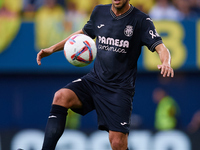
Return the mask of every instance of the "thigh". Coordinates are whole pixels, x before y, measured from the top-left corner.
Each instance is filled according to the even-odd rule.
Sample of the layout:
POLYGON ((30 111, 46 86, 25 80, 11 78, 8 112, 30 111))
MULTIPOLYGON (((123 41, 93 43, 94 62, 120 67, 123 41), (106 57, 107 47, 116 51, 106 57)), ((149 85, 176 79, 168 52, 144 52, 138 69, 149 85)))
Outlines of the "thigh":
POLYGON ((111 131, 115 131, 124 133, 128 133, 130 128, 130 118, 132 110, 132 105, 133 95, 129 93, 133 93, 132 92, 128 92, 120 89, 115 89, 115 92, 107 90, 108 89, 102 89, 98 95, 94 99, 95 106, 98 117, 98 119, 99 129, 104 130, 111 131))
POLYGON ((89 82, 88 82, 83 78, 79 79, 78 79, 66 85, 64 88, 69 89, 75 93, 78 98, 81 102, 82 103, 82 107, 80 108, 71 108, 73 111, 82 115, 84 115, 93 110, 94 110, 94 105, 93 100, 91 94, 92 94, 91 90, 92 88, 89 82))

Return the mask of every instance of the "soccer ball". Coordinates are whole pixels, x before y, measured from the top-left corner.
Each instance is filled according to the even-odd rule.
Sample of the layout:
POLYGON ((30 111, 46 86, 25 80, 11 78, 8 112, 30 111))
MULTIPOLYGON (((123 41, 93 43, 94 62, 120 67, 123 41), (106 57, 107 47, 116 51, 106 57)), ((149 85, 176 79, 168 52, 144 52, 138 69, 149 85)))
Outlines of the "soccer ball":
POLYGON ((89 64, 95 59, 97 51, 96 45, 93 39, 86 35, 82 34, 78 34, 74 35, 67 40, 64 46, 64 54, 69 63, 70 63, 75 66, 79 67, 83 67, 88 65, 89 64))

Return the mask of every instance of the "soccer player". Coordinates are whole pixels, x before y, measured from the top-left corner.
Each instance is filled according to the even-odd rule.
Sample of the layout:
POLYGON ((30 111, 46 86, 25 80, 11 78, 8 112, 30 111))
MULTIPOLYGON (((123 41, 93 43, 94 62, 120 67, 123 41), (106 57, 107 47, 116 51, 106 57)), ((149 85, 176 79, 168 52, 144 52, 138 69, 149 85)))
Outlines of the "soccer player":
POLYGON ((81 78, 68 84, 63 88, 57 91, 54 96, 51 109, 46 128, 44 141, 42 150, 51 150, 55 149, 56 144, 64 131, 66 115, 69 108, 78 113, 84 115, 95 109, 98 117, 98 129, 109 131, 109 138, 111 146, 113 150, 128 150, 128 137, 130 122, 130 117, 132 109, 132 102, 134 93, 137 68, 137 60, 140 55, 142 46, 146 45, 151 52, 156 51, 160 58, 162 64, 157 66, 164 78, 165 77, 174 77, 174 72, 170 65, 171 57, 169 51, 164 45, 161 38, 157 32, 150 17, 129 4, 129 0, 112 0, 112 4, 108 5, 97 5, 94 9, 89 20, 82 30, 76 32, 62 41, 50 47, 40 51, 37 56, 37 61, 38 65, 41 65, 41 59, 63 49, 65 43, 73 34, 85 34, 93 38, 97 37, 96 42, 98 50, 93 69, 87 74, 81 78))

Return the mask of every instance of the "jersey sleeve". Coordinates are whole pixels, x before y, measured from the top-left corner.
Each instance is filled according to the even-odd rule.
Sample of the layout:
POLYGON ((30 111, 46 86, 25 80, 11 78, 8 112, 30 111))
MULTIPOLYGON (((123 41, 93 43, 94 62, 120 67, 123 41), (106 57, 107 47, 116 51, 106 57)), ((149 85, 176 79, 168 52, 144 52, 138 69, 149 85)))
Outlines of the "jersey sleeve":
POLYGON ((155 51, 155 47, 160 44, 163 43, 162 40, 162 39, 158 33, 157 32, 153 23, 153 22, 149 16, 148 16, 144 18, 142 22, 141 29, 142 27, 141 32, 141 38, 143 45, 147 46, 149 50, 153 52, 155 51))
POLYGON ((96 37, 95 34, 94 24, 95 20, 95 16, 97 9, 97 7, 95 7, 90 17, 90 19, 84 26, 82 30, 83 30, 84 34, 88 35, 89 36, 94 39, 96 37))

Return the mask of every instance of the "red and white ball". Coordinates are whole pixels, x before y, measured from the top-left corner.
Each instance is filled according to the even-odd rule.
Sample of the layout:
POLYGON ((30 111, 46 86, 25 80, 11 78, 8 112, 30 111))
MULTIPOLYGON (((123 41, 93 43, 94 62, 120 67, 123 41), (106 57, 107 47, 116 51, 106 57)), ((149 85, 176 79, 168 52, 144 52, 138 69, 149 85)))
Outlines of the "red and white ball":
POLYGON ((88 65, 95 59, 97 51, 96 45, 93 39, 86 35, 82 34, 77 34, 73 36, 68 40, 67 40, 64 46, 64 54, 69 63, 70 63, 75 66, 79 67, 83 67, 88 65))

